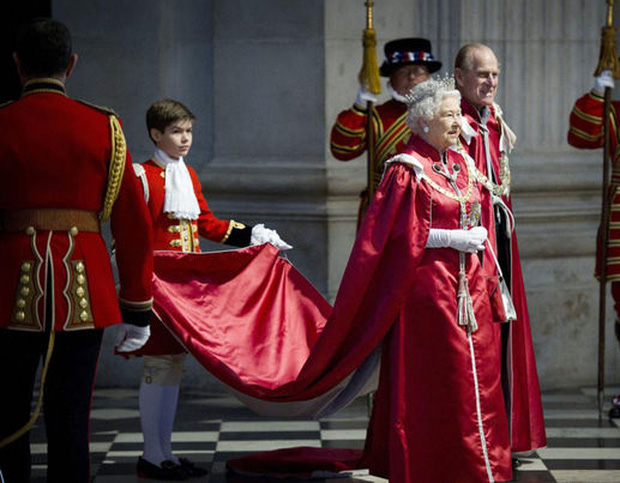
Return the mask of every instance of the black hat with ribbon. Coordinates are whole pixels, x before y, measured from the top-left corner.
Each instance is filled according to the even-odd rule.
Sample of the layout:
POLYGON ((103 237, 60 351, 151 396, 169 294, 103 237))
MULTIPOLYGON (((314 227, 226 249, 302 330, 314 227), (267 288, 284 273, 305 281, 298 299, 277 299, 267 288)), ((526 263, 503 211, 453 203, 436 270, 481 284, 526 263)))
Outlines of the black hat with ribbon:
POLYGON ((441 62, 437 61, 431 52, 431 44, 429 40, 422 38, 404 38, 390 41, 384 45, 385 59, 380 68, 380 76, 389 77, 399 66, 412 64, 426 66, 430 73, 438 71, 443 66, 441 62))

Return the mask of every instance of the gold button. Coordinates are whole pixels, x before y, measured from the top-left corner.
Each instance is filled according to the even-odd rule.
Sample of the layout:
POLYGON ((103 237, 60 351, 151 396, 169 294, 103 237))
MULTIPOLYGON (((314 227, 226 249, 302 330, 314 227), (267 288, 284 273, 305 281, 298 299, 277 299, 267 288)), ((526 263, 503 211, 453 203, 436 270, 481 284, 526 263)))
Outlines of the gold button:
POLYGON ((26 305, 26 301, 24 299, 20 298, 18 300, 17 298, 16 304, 18 308, 24 308, 26 305))
POLYGON ((84 285, 86 281, 85 275, 79 274, 76 278, 77 283, 80 285, 84 285))
POLYGON ((76 271, 79 273, 83 273, 85 268, 83 263, 82 262, 78 262, 75 267, 76 271))
POLYGON ((31 263, 29 262, 23 262, 21 266, 21 270, 24 272, 29 272, 31 269, 31 263))
POLYGON ((30 281, 30 276, 26 274, 23 274, 20 278, 20 282, 23 284, 28 284, 30 281))
POLYGON ((35 228, 32 226, 28 226, 25 231, 26 234, 30 236, 34 235, 36 232, 35 228))
POLYGON ((76 295, 79 297, 84 297, 85 293, 85 289, 82 287, 78 287, 76 290, 76 295))
POLYGON ((20 322, 25 320, 25 312, 23 311, 17 311, 15 315, 15 319, 20 322))
POLYGON ((88 300, 87 302, 86 298, 81 298, 78 303, 82 309, 86 309, 88 306, 88 300))
POLYGON ((72 226, 70 230, 70 234, 73 236, 76 236, 78 233, 78 228, 76 226, 72 226))
POLYGON ((84 310, 80 313, 79 317, 81 320, 82 321, 87 321, 89 316, 88 312, 84 310))
POLYGON ((22 286, 20 290, 20 294, 24 296, 25 297, 29 295, 30 293, 30 288, 27 286, 22 286))

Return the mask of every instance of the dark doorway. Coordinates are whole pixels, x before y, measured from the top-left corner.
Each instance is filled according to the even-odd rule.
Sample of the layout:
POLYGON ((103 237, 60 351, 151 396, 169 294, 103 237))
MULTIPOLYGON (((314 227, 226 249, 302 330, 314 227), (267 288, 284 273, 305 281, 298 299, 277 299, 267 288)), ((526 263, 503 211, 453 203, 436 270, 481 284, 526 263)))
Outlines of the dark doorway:
POLYGON ((8 2, 1 8, 0 23, 0 104, 18 98, 20 94, 21 88, 18 76, 13 63, 12 54, 14 46, 14 40, 19 26, 26 21, 32 18, 51 15, 51 0, 22 0, 18 2, 8 2))

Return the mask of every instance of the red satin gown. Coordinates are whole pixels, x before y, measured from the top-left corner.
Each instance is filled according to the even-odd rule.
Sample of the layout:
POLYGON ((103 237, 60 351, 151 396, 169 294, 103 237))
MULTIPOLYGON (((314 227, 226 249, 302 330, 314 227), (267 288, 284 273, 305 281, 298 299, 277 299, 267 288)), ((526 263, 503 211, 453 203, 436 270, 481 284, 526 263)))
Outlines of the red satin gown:
MULTIPOLYGON (((277 405, 317 398, 347 378, 379 345, 383 347, 381 375, 363 457, 352 466, 369 467, 371 473, 400 483, 454 481, 464 482, 503 481, 512 478, 507 418, 500 384, 499 345, 493 334, 491 305, 478 255, 465 255, 465 272, 478 329, 473 331, 457 323, 459 252, 451 248, 425 248, 429 228, 458 229, 463 205, 467 217, 481 198, 463 157, 452 150, 447 153, 448 165, 455 171, 460 201, 448 179, 432 168, 441 161, 436 150, 414 135, 403 153, 391 162, 358 234, 332 311, 326 309, 295 275, 293 284, 276 274, 284 261, 253 268, 249 260, 275 252, 258 247, 220 254, 219 270, 207 262, 209 254, 156 254, 155 305, 159 315, 203 365, 236 391, 277 405), (234 277, 224 276, 227 257, 248 257, 236 265, 234 277), (295 327, 294 359, 288 346, 289 327, 295 327), (204 328, 204 322, 217 329, 215 334, 204 328), (266 330, 274 324, 279 325, 279 330, 266 330), (204 320, 196 322, 202 310, 204 320), (240 317, 231 322, 231 313, 240 317)), ((230 462, 231 467, 244 471, 271 460, 290 457, 290 451, 230 462)), ((325 448, 326 458, 334 463, 339 454, 325 448)), ((320 449, 312 451, 312 464, 317 464, 320 449)), ((292 458, 298 468, 303 451, 292 458)), ((343 455, 351 466, 351 452, 343 455)))

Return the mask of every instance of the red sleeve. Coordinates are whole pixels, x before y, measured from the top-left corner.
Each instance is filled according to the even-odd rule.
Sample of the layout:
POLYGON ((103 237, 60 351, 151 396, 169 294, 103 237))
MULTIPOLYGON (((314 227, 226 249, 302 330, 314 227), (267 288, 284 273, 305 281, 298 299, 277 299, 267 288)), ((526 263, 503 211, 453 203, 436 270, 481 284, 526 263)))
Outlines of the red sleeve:
POLYGON ((120 296, 121 305, 130 310, 141 311, 150 309, 151 303, 151 289, 153 266, 153 244, 151 219, 144 198, 143 189, 134 173, 129 152, 127 152, 124 170, 118 197, 113 207, 110 221, 112 233, 115 241, 117 262, 120 282, 120 296))
MULTIPOLYGON (((604 143, 603 134, 603 120, 604 101, 603 97, 593 92, 589 92, 577 100, 570 115, 569 122, 570 126, 567 137, 569 145, 582 149, 593 149, 602 147, 604 143)), ((611 108, 611 147, 612 153, 615 149, 617 144, 617 114, 618 102, 613 102, 611 108)))
POLYGON ((337 159, 343 161, 348 161, 361 155, 366 149, 366 133, 367 111, 354 105, 352 108, 341 112, 338 116, 336 122, 332 128, 330 140, 330 147, 332 155, 337 159))

